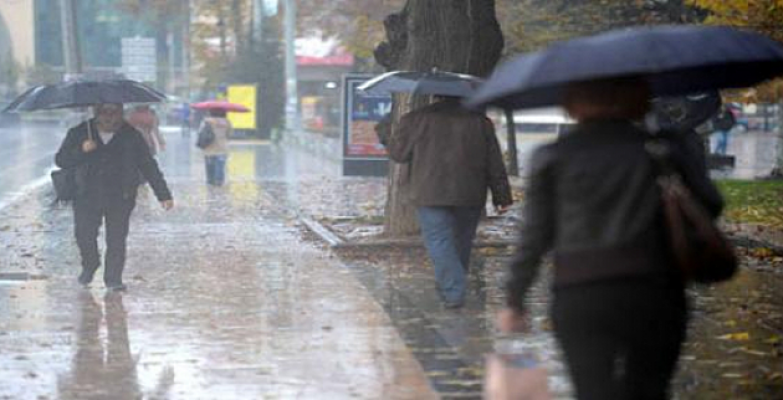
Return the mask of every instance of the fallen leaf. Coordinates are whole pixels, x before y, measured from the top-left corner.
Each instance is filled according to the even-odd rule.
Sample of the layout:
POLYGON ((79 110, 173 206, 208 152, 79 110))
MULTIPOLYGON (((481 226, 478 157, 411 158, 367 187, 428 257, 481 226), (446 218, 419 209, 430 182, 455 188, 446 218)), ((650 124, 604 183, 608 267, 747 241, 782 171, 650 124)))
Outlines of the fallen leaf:
POLYGON ((774 335, 763 342, 767 344, 771 344, 775 345, 781 343, 781 337, 777 335, 774 335))
POLYGON ((739 333, 736 333, 719 336, 718 339, 723 340, 742 341, 746 341, 750 340, 750 336, 749 332, 743 332, 739 333))

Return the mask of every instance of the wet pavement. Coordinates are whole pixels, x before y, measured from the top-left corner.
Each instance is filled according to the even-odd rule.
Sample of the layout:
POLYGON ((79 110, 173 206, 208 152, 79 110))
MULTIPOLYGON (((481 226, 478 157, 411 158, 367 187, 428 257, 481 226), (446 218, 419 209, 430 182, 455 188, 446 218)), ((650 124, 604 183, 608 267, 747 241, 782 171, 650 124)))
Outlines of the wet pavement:
MULTIPOLYGON (((74 284, 79 262, 73 241, 70 209, 50 207, 51 194, 40 189, 0 211, 0 399, 126 399, 147 398, 170 399, 333 399, 354 398, 383 399, 480 398, 484 355, 492 350, 496 337, 491 320, 503 301, 501 289, 510 248, 477 248, 473 262, 467 306, 458 312, 443 309, 435 294, 433 279, 424 250, 416 247, 330 250, 302 226, 300 216, 333 221, 378 220, 383 210, 386 183, 384 178, 341 178, 338 162, 317 152, 329 146, 314 146, 310 153, 261 142, 234 143, 228 165, 229 185, 223 188, 206 188, 201 153, 175 130, 165 130, 170 149, 159 159, 175 194, 176 209, 167 213, 159 208, 149 190, 142 191, 132 221, 125 280, 131 289, 126 293, 106 295, 100 282, 83 291, 74 284)), ((695 291, 693 326, 675 385, 677 399, 783 399, 781 276, 768 260, 746 257, 742 275, 729 285, 695 291)), ((550 371, 550 383, 557 398, 572 399, 568 379, 546 318, 547 295, 545 278, 536 288, 530 302, 535 321, 533 331, 520 339, 540 354, 550 371)))
POLYGON ((0 209, 17 200, 23 193, 47 183, 47 181, 39 178, 45 177, 53 165, 53 158, 65 134, 65 130, 59 129, 55 123, 22 123, 22 124, 0 127, 0 209))
POLYGON ((286 179, 286 172, 306 177, 293 156, 280 166, 267 143, 236 146, 229 167, 232 184, 221 189, 205 188, 200 156, 188 143, 170 138, 170 151, 161 158, 178 205, 171 213, 161 211, 149 192, 141 193, 133 218, 125 280, 131 289, 125 294, 105 295, 101 283, 86 291, 78 288, 74 280, 78 270, 78 256, 72 242, 70 210, 49 207, 50 194, 39 192, 2 210, 0 241, 3 254, 0 273, 16 272, 15 279, 0 283, 0 398, 136 399, 141 398, 197 399, 300 398, 436 398, 421 367, 403 342, 387 315, 346 268, 327 254, 301 241, 297 222, 286 213, 286 207, 267 195, 259 175, 273 180, 286 179), (38 279, 20 280, 25 272, 38 279))

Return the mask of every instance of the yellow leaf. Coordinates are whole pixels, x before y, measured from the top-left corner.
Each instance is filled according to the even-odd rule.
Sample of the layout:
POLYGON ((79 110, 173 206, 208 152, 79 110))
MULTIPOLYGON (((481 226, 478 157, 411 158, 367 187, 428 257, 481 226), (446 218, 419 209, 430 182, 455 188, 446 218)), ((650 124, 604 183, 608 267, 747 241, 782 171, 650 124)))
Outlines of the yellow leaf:
POLYGON ((718 337, 718 339, 724 340, 741 341, 746 341, 750 340, 750 336, 749 332, 740 332, 742 333, 737 333, 729 334, 718 337))
POLYGON ((781 343, 781 337, 776 335, 772 336, 768 339, 764 341, 764 343, 769 344, 777 344, 781 343))

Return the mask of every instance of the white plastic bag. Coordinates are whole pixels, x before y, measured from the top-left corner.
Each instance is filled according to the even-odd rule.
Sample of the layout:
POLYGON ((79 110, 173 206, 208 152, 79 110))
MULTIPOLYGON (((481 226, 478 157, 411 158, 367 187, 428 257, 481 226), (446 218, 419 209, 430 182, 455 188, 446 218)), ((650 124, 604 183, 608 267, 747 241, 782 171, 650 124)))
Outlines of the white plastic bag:
POLYGON ((485 374, 484 396, 485 400, 551 400, 552 398, 548 383, 548 371, 542 364, 535 351, 524 347, 505 344, 499 347, 496 352, 487 356, 485 374))

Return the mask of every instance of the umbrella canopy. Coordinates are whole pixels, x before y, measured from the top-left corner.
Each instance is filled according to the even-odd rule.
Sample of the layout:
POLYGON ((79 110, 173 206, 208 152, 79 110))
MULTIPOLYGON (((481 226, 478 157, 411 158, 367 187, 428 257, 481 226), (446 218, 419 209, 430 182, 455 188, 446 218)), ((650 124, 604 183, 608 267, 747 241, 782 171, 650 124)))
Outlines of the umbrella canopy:
POLYGON ((467 106, 477 108, 492 105, 507 108, 531 108, 561 104, 564 88, 571 83, 613 78, 640 77, 648 81, 654 96, 674 96, 719 89, 749 87, 783 73, 783 46, 763 35, 731 28, 681 25, 625 29, 559 43, 541 51, 521 55, 501 65, 475 94, 466 101, 467 106))
POLYGON ((207 101, 191 104, 191 107, 198 110, 220 110, 228 112, 234 112, 243 113, 248 112, 251 110, 243 105, 235 103, 231 103, 227 101, 219 100, 210 100, 212 101, 207 101))
POLYGON ((721 110, 722 102, 719 91, 711 91, 713 92, 702 93, 685 96, 658 98, 652 100, 652 114, 658 127, 664 130, 685 132, 694 129, 703 124, 715 116, 721 110))
POLYGON ((418 95, 436 95, 460 97, 466 97, 474 93, 483 80, 475 76, 441 71, 422 72, 414 71, 392 71, 378 76, 360 85, 357 89, 369 94, 387 95, 391 93, 410 93, 418 95))
POLYGON ((82 107, 107 103, 148 103, 165 101, 166 97, 163 93, 138 82, 130 80, 109 80, 93 81, 75 80, 52 85, 43 85, 34 87, 17 97, 3 112, 15 112, 82 107))

